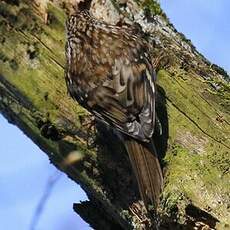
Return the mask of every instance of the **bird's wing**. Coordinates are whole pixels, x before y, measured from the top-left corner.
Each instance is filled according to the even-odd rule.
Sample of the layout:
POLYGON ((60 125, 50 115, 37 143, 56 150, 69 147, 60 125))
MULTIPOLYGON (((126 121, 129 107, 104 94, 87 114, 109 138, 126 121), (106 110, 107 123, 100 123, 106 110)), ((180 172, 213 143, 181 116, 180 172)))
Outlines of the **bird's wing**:
POLYGON ((142 57, 142 60, 135 61, 131 61, 124 57, 121 57, 114 60, 114 64, 111 70, 111 76, 106 79, 102 84, 96 87, 89 92, 87 104, 88 109, 101 120, 117 128, 122 132, 142 141, 147 141, 152 135, 154 130, 155 116, 155 84, 154 82, 155 74, 151 65, 147 60, 142 57))

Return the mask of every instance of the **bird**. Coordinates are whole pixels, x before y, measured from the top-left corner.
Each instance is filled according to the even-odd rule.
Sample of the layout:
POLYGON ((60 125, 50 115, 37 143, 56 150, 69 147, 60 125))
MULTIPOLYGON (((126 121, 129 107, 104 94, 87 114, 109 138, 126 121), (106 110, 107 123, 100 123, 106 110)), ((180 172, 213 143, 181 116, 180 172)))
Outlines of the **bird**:
POLYGON ((150 47, 149 43, 138 33, 132 27, 109 24, 100 19, 96 19, 89 10, 80 10, 69 16, 66 23, 66 31, 67 37, 65 51, 66 59, 65 78, 68 92, 72 98, 96 117, 96 119, 112 128, 122 140, 127 150, 133 171, 136 178, 141 198, 147 210, 151 208, 157 209, 159 202, 163 184, 163 179, 162 172, 157 153, 152 138, 155 127, 156 114, 155 110, 156 90, 156 74, 153 66, 151 62, 150 47))

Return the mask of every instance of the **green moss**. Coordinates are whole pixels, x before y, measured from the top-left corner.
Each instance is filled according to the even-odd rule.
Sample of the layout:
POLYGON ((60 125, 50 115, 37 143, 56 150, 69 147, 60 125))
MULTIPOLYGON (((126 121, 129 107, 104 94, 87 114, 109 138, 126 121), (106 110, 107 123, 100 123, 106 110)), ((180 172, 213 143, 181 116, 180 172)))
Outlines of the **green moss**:
POLYGON ((142 5, 145 10, 150 10, 150 12, 154 15, 161 15, 162 13, 162 11, 160 5, 157 1, 153 0, 144 0, 144 3, 143 1, 142 5))
POLYGON ((4 53, 0 53, 0 59, 2 62, 6 62, 10 60, 9 59, 4 53))
MULTIPOLYGON (((187 170, 191 167, 187 168, 184 164, 184 160, 188 157, 188 151, 178 145, 173 145, 164 160, 165 160, 167 169, 167 175, 164 188, 164 191, 162 195, 161 210, 162 208, 161 212, 164 216, 165 212, 171 218, 181 223, 184 221, 183 216, 184 210, 189 202, 189 197, 191 197, 190 191, 186 191, 186 186, 190 178, 187 178, 183 175, 188 174, 187 170)), ((192 173, 190 169, 188 177, 191 177, 192 173)))
MULTIPOLYGON (((182 75, 174 74, 176 75, 172 76, 167 72, 161 69, 158 73, 158 81, 161 87, 165 90, 167 98, 168 106, 170 106, 169 113, 174 113, 169 117, 177 121, 179 125, 186 127, 190 132, 200 134, 200 137, 205 137, 209 138, 212 137, 213 142, 220 142, 224 144, 230 144, 229 140, 227 140, 230 131, 228 126, 223 122, 217 122, 216 119, 219 116, 217 112, 216 108, 222 108, 223 106, 217 103, 218 101, 208 99, 208 97, 203 97, 204 93, 207 94, 207 89, 211 88, 209 84, 200 82, 195 76, 187 74, 183 74, 183 78, 179 77, 182 75), (175 116, 176 112, 179 118, 175 116), (171 108, 175 108, 172 111, 171 108)), ((225 113, 224 118, 228 120, 228 115, 225 113)), ((174 133, 176 132, 172 131, 174 133)))
MULTIPOLYGON (((48 25, 43 27, 43 33, 40 34, 40 39, 42 40, 49 50, 47 53, 48 49, 42 49, 42 51, 41 55, 43 55, 46 57, 52 58, 57 61, 57 62, 60 66, 60 67, 64 68, 65 64, 65 57, 64 53, 65 41, 65 24, 66 16, 63 11, 62 11, 58 8, 52 4, 48 4, 48 15, 48 25)), ((54 75, 59 76, 64 77, 59 74, 54 75)), ((48 65, 50 64, 46 62, 44 64, 48 65)))
POLYGON ((1 1, 0 4, 0 14, 2 18, 9 20, 9 22, 15 21, 15 17, 16 17, 12 12, 11 10, 13 10, 11 9, 15 7, 10 6, 3 1, 1 1))
POLYGON ((223 221, 226 221, 226 206, 222 206, 227 202, 227 182, 226 178, 220 178, 219 172, 213 165, 206 156, 191 153, 179 145, 177 144, 172 146, 165 159, 167 165, 167 177, 164 190, 162 203, 163 209, 166 213, 171 213, 171 215, 178 218, 183 215, 183 208, 186 208, 187 204, 191 202, 195 205, 205 209, 211 208, 214 215, 218 215, 223 221), (220 188, 222 192, 222 197, 217 197, 216 193, 217 195, 220 188), (182 215, 176 212, 182 212, 182 215))
POLYGON ((19 67, 17 62, 15 62, 17 61, 13 59, 9 61, 9 64, 12 69, 12 70, 16 71, 19 67))
POLYGON ((31 44, 27 44, 27 49, 26 51, 29 59, 33 60, 34 59, 39 58, 39 47, 38 42, 35 42, 31 44))
POLYGON ((48 6, 47 15, 48 13, 48 25, 55 28, 56 30, 60 30, 61 27, 62 29, 65 25, 66 16, 63 11, 52 4, 49 3, 48 6))
POLYGON ((230 107, 230 86, 229 82, 226 82, 220 79, 216 79, 214 78, 211 80, 206 80, 207 84, 210 84, 211 87, 208 90, 208 91, 210 94, 216 96, 214 97, 219 99, 221 105, 224 110, 225 111, 229 111, 230 107))
POLYGON ((230 163, 230 152, 228 151, 225 152, 213 151, 212 154, 207 155, 210 162, 213 167, 218 169, 220 171, 221 175, 228 175, 230 172, 230 167, 229 169, 230 163))
MULTIPOLYGON (((67 115, 68 119, 72 122, 71 127, 72 131, 81 125, 78 118, 87 112, 80 107, 67 96, 64 77, 64 72, 63 68, 65 60, 64 53, 64 34, 65 36, 64 25, 65 17, 62 11, 49 3, 48 12, 52 15, 52 19, 48 25, 44 25, 41 20, 33 15, 29 5, 27 6, 22 3, 21 2, 20 7, 15 7, 11 9, 8 5, 1 9, 4 17, 10 17, 12 13, 16 15, 19 13, 21 23, 15 22, 15 30, 8 30, 7 20, 4 21, 4 26, 0 28, 3 34, 8 38, 5 42, 0 44, 0 58, 1 66, 0 73, 2 76, 6 76, 7 81, 18 89, 21 95, 25 98, 29 98, 34 107, 34 111, 40 109, 43 116, 55 126, 59 124, 62 114, 67 115), (23 24, 24 22, 29 23, 37 22, 38 24, 37 36, 36 37, 32 28, 25 29, 23 24)), ((2 22, 3 16, 0 15, 0 22, 2 22)))
MULTIPOLYGON (((227 192, 229 176, 228 174, 229 166, 229 149, 224 145, 228 145, 227 137, 229 134, 229 127, 223 122, 217 122, 216 117, 217 117, 216 108, 221 106, 214 100, 210 100, 209 96, 204 97, 203 90, 207 95, 207 90, 211 87, 209 83, 202 83, 192 75, 183 73, 181 78, 181 72, 175 69, 175 73, 173 77, 165 70, 158 71, 158 83, 165 91, 167 99, 167 104, 169 124, 169 149, 164 160, 167 166, 167 173, 162 202, 163 209, 180 219, 183 214, 183 210, 189 202, 204 209, 212 209, 212 214, 219 217, 224 222, 226 222, 227 204, 227 192), (216 196, 221 189, 221 197, 216 196), (177 209, 181 214, 176 211, 177 209)), ((227 118, 228 114, 223 114, 223 117, 227 118)), ((183 221, 183 218, 179 221, 183 221)))

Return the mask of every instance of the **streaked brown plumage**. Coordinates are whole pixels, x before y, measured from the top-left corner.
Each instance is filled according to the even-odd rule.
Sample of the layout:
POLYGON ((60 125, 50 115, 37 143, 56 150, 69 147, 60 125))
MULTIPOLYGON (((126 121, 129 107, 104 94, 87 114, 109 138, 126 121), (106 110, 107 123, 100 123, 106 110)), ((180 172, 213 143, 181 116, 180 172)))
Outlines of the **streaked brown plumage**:
POLYGON ((146 206, 151 205, 157 206, 162 186, 163 180, 161 170, 154 146, 151 140, 154 131, 155 117, 155 74, 150 59, 148 45, 140 36, 134 34, 134 30, 107 24, 97 20, 90 15, 88 11, 81 11, 70 17, 67 23, 67 33, 66 56, 67 60, 66 75, 66 79, 68 90, 71 96, 94 115, 101 121, 109 125, 119 132, 123 138, 126 147, 137 179, 141 196, 146 206))

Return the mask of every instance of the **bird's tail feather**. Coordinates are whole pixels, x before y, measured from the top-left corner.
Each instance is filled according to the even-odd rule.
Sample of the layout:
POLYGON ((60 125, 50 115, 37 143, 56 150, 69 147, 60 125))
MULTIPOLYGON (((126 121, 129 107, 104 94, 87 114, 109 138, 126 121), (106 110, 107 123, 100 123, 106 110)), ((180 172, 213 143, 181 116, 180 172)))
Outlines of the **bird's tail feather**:
POLYGON ((135 173, 137 180, 141 197, 147 209, 149 208, 149 205, 153 205, 155 210, 159 202, 159 197, 162 189, 163 183, 163 178, 161 169, 156 152, 153 142, 147 143, 143 143, 136 140, 128 137, 125 141, 125 145, 128 152, 132 167, 135 173))

